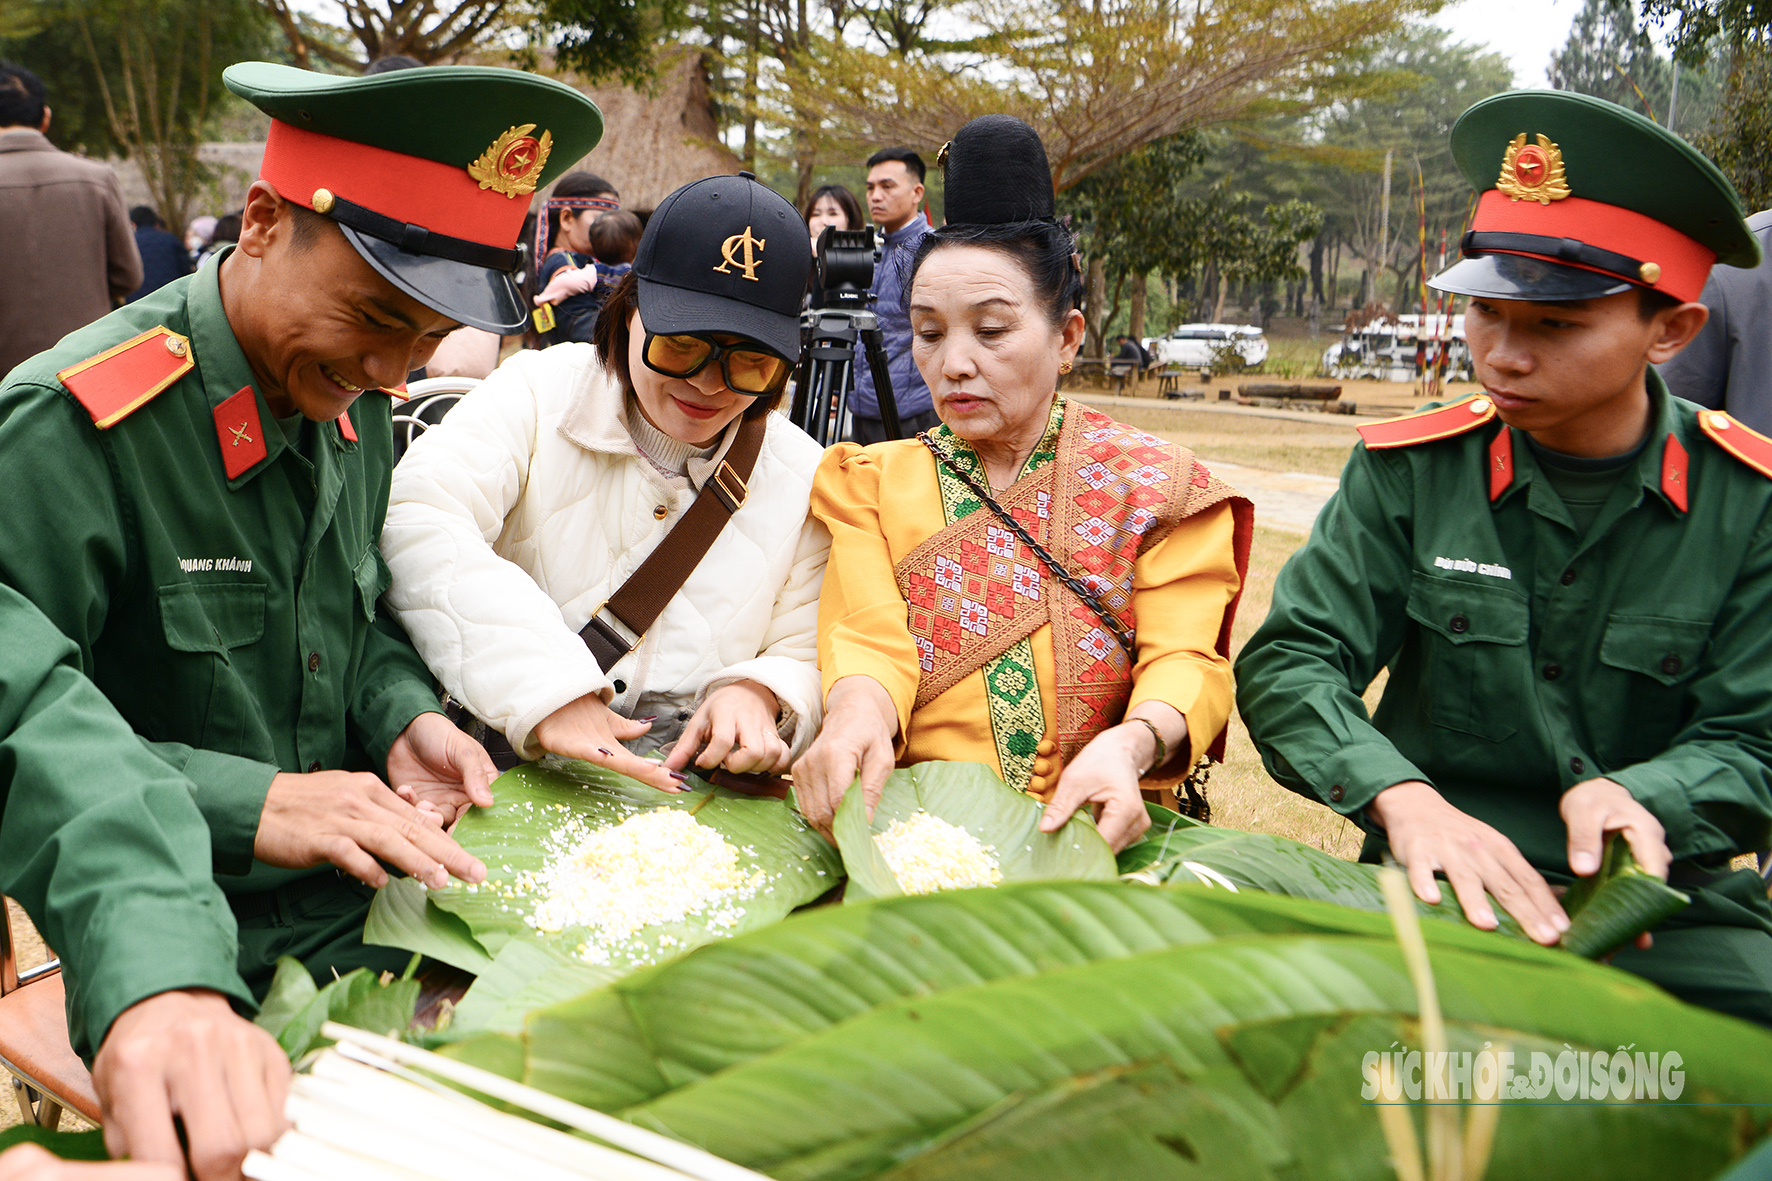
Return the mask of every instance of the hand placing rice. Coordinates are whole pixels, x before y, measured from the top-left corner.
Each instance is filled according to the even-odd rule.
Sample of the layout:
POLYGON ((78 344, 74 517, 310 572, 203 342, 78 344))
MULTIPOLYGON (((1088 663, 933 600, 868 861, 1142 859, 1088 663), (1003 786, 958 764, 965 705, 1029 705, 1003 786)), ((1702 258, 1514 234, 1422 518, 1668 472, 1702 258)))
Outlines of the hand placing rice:
POLYGON ((943 890, 992 887, 1003 881, 994 847, 984 845, 968 831, 919 809, 907 820, 896 820, 874 839, 900 886, 908 894, 924 894, 943 890))
POLYGON ((644 927, 732 910, 734 922, 742 912, 733 905, 763 887, 766 876, 760 868, 747 875, 739 864, 738 851, 714 830, 680 809, 662 807, 633 816, 617 825, 591 830, 550 858, 542 872, 534 876, 533 895, 541 899, 530 921, 536 930, 549 935, 576 926, 588 927, 602 941, 621 941, 644 927))

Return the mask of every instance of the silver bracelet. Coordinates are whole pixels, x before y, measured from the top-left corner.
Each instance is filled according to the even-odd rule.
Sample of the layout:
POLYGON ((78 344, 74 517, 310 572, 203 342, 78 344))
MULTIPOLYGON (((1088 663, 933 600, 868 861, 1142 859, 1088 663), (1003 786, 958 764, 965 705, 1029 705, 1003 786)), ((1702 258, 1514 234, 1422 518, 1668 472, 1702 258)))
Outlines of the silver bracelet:
POLYGON ((1167 746, 1158 729, 1152 721, 1142 717, 1130 717, 1124 720, 1126 724, 1137 723, 1142 724, 1148 728, 1156 745, 1156 756, 1150 765, 1141 773, 1140 778, 1147 776, 1156 769, 1164 765, 1167 760, 1167 746))

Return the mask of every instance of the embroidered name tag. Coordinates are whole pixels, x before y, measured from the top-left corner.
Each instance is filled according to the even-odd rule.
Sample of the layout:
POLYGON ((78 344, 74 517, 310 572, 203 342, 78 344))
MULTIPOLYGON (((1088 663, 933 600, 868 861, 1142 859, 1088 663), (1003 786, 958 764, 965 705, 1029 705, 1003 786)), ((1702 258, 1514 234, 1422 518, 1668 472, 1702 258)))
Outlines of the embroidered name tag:
POLYGON ((1473 572, 1492 577, 1511 580, 1512 574, 1509 568, 1497 565, 1479 563, 1466 559, 1454 559, 1443 557, 1436 557, 1433 562, 1437 568, 1469 573, 1473 572))
POLYGON ((197 572, 228 571, 250 573, 253 566, 253 560, 236 557, 222 558, 181 558, 178 563, 185 573, 197 572))

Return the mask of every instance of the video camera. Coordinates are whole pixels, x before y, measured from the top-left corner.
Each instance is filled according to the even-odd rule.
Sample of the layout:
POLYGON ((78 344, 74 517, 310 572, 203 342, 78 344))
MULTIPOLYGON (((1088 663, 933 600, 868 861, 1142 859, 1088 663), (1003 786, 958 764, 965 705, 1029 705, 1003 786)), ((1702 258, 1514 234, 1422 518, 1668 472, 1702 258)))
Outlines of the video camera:
POLYGON ((815 259, 812 308, 802 314, 802 355, 789 419, 824 447, 841 439, 848 421, 848 397, 852 390, 856 343, 863 344, 888 438, 899 438, 901 429, 887 364, 883 335, 876 315, 868 307, 878 252, 871 229, 848 231, 828 227, 820 234, 815 259))

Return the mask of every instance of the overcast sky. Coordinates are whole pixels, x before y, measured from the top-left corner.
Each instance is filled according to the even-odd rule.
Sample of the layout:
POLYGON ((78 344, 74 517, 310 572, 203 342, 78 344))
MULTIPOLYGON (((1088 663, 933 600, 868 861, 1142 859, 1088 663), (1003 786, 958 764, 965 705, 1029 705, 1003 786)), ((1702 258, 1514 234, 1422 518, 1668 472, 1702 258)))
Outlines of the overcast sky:
POLYGON ((1583 0, 1461 0, 1442 11, 1435 21, 1464 42, 1498 51, 1513 64, 1516 86, 1524 88, 1543 87, 1546 83, 1546 66, 1551 54, 1565 43, 1572 22, 1583 6, 1583 0))

